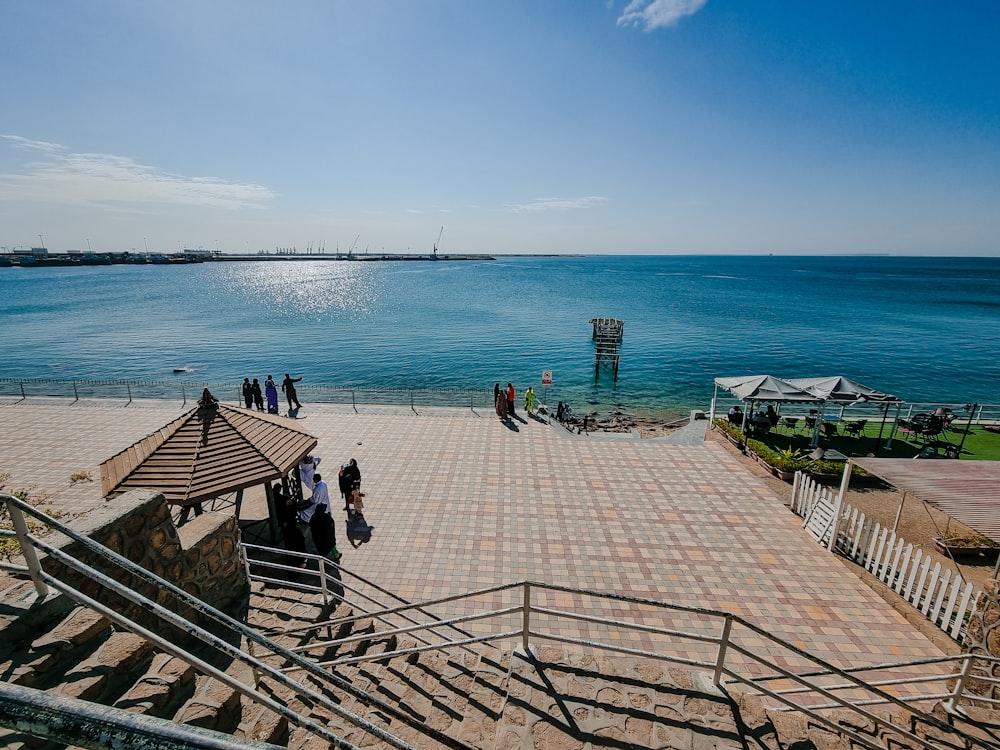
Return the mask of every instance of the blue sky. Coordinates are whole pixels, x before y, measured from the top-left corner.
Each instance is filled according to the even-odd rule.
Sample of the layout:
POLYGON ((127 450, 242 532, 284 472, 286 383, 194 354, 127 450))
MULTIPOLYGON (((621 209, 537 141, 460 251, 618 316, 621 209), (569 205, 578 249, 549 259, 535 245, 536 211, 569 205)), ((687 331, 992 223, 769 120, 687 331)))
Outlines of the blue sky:
POLYGON ((292 247, 376 252, 429 252, 440 234, 443 253, 809 254, 1000 255, 1000 4, 990 2, 727 0, 301 0, 293 2, 154 0, 0 0, 4 39, 0 56, 0 246, 68 249, 176 251, 181 245, 240 252, 292 247))

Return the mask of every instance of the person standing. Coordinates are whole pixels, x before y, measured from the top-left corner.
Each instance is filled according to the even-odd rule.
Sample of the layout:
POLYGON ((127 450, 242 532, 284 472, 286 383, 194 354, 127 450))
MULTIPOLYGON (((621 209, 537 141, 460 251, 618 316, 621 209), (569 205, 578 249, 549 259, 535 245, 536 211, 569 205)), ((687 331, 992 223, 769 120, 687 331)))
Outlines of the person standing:
POLYGON ((303 521, 308 523, 313 541, 317 554, 327 557, 338 562, 342 554, 336 549, 336 539, 335 528, 330 511, 330 501, 328 488, 321 475, 317 473, 314 477, 315 481, 310 505, 301 512, 301 517, 303 521))
POLYGON ((296 389, 294 383, 301 381, 303 377, 293 378, 286 372, 281 388, 285 392, 290 412, 293 408, 301 408, 301 405, 297 397, 296 389))
POLYGON ((508 410, 509 414, 512 418, 515 417, 515 389, 511 382, 508 382, 506 395, 508 404, 508 410))
POLYGON ((300 460, 298 467, 301 485, 313 491, 315 484, 315 472, 319 465, 322 459, 308 454, 300 460))
MULTIPOLYGON (((303 568, 307 566, 307 560, 300 555, 306 552, 305 538, 297 524, 297 510, 296 505, 292 497, 285 494, 280 483, 275 483, 272 487, 272 492, 275 510, 286 549, 290 552, 300 554, 288 556, 288 564, 303 568)), ((292 579, 297 578, 297 573, 292 579)))
POLYGON ((531 416, 535 407, 535 395, 533 389, 530 385, 525 392, 525 411, 531 416))
POLYGON ((246 408, 251 409, 253 406, 253 398, 252 387, 249 378, 244 378, 244 381, 242 385, 242 393, 246 408))
POLYGON ((252 382, 251 387, 254 405, 258 411, 262 412, 264 411, 263 398, 260 384, 257 378, 254 378, 252 382))
POLYGON ((267 401, 267 412, 273 414, 278 414, 278 398, 276 385, 271 375, 268 375, 265 382, 265 393, 267 401))
POLYGON ((356 460, 352 458, 341 467, 338 476, 338 482, 341 495, 344 501, 344 510, 348 510, 348 504, 355 486, 360 486, 361 478, 361 474, 356 460))
POLYGON ((495 407, 497 415, 500 419, 505 421, 508 417, 508 407, 507 396, 505 392, 499 389, 499 383, 497 385, 495 400, 495 407))

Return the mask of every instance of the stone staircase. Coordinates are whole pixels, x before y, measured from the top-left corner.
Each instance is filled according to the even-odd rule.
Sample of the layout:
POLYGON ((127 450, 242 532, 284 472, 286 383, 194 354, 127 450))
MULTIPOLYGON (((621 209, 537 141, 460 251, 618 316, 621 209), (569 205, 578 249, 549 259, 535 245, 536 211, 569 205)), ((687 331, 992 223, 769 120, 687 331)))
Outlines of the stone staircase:
MULTIPOLYGON (((614 655, 593 655, 576 649, 542 645, 530 656, 480 643, 477 647, 402 655, 335 668, 337 675, 376 699, 375 703, 302 671, 293 677, 350 711, 419 748, 487 748, 499 750, 526 748, 645 748, 773 750, 846 750, 860 746, 800 714, 770 709, 756 696, 735 694, 733 699, 715 688, 708 673, 614 655)), ((33 607, 0 607, 0 680, 272 744, 298 750, 328 747, 330 743, 216 680, 199 674, 181 660, 159 651, 139 637, 117 629, 103 617, 56 595, 33 607)), ((317 595, 254 584, 247 624, 290 648, 321 638, 366 637, 310 655, 319 660, 378 654, 414 645, 402 636, 385 635, 371 618, 354 619, 349 605, 323 607, 317 595), (330 621, 311 630, 302 626, 330 621)), ((264 681, 260 690, 357 746, 380 747, 386 743, 304 696, 264 681)), ((1000 747, 1000 726, 990 714, 980 714, 956 727, 966 734, 948 732, 902 716, 896 719, 944 749, 1000 747)), ((0 728, 0 747, 54 749, 50 744, 0 728)), ((831 717, 875 739, 875 727, 859 725, 857 715, 836 711, 831 717)), ((254 684, 250 668, 238 663, 212 663, 245 683, 254 684)), ((27 599, 28 583, 6 592, 0 603, 27 599)), ((885 746, 905 750, 907 745, 893 741, 885 746)))

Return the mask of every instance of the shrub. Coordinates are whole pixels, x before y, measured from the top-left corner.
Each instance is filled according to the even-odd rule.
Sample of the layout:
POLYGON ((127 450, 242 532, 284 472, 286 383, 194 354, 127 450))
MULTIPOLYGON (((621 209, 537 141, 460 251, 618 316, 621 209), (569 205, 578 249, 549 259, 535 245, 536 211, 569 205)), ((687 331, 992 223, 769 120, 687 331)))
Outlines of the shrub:
POLYGON ((769 465, 781 471, 796 471, 804 468, 809 464, 808 460, 800 458, 789 448, 779 452, 772 449, 759 440, 751 439, 747 441, 747 448, 769 465))

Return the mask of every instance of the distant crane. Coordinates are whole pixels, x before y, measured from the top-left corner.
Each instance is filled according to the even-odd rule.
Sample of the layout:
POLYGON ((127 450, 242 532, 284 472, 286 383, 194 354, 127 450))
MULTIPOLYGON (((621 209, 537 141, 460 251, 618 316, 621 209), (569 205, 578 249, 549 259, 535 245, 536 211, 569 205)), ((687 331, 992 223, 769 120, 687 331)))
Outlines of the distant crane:
POLYGON ((440 242, 444 227, 442 226, 439 232, 439 236, 433 246, 433 253, 435 257, 437 256, 438 246, 440 242))
POLYGON ((358 234, 355 239, 348 252, 348 258, 352 258, 351 257, 360 237, 360 234, 358 234))

